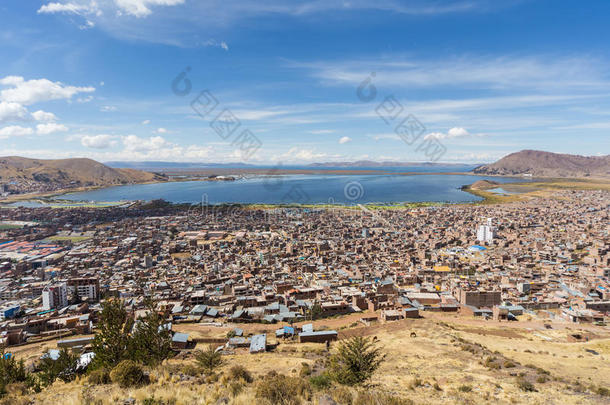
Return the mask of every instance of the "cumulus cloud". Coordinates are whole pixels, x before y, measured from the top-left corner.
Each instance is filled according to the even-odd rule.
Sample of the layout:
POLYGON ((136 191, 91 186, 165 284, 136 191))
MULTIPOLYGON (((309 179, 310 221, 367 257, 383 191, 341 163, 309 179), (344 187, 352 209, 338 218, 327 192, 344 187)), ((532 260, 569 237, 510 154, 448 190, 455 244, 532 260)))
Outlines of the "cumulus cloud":
POLYGON ((165 128, 161 128, 163 127, 159 128, 156 131, 157 133, 164 134, 168 132, 169 131, 165 128))
POLYGON ((112 112, 117 111, 117 107, 115 106, 102 106, 100 109, 100 111, 105 112, 112 112))
POLYGON ((44 124, 38 124, 36 127, 36 133, 39 135, 47 135, 59 132, 64 132, 68 130, 68 129, 69 128, 62 124, 52 123, 48 123, 44 124))
POLYGON ((81 87, 66 85, 60 82, 53 82, 47 79, 42 79, 26 80, 22 77, 18 76, 8 76, 0 79, 0 85, 10 87, 0 91, 0 101, 18 103, 24 105, 30 105, 39 102, 62 99, 70 99, 75 95, 81 93, 90 93, 95 91, 95 87, 81 87))
POLYGON ((56 115, 52 113, 39 110, 32 113, 31 114, 33 118, 37 121, 42 122, 53 122, 58 120, 56 119, 58 119, 56 115))
POLYGON ((151 123, 151 121, 149 120, 145 120, 140 123, 143 125, 147 125, 151 123))
POLYGON ((173 6, 183 4, 185 0, 115 0, 116 5, 124 12, 139 18, 148 16, 152 13, 151 6, 173 6))
POLYGON ((111 135, 103 134, 98 135, 86 135, 81 138, 81 144, 86 147, 96 149, 105 149, 110 147, 116 145, 115 137, 111 135))
POLYGON ((139 137, 135 135, 128 135, 123 138, 123 143, 127 151, 144 152, 151 151, 161 149, 161 148, 170 146, 171 144, 162 137, 158 136, 146 138, 139 137))
POLYGON ((348 136, 344 136, 339 139, 339 144, 345 144, 352 141, 353 140, 349 137, 348 136))
POLYGON ((26 118, 27 114, 27 109, 20 104, 13 102, 0 102, 0 122, 6 122, 11 121, 22 120, 26 118))
POLYGON ((37 12, 40 14, 53 14, 57 13, 70 14, 75 14, 79 15, 92 14, 101 15, 101 11, 94 0, 89 3, 85 3, 67 2, 66 3, 52 2, 44 5, 40 7, 37 12))
POLYGON ((0 139, 6 139, 12 137, 24 136, 33 134, 32 128, 17 126, 8 126, 0 129, 0 139))
POLYGON ((437 132, 428 134, 423 138, 427 140, 433 138, 440 139, 452 139, 470 136, 482 136, 485 134, 470 134, 465 128, 459 127, 454 127, 449 129, 447 133, 443 133, 437 132))

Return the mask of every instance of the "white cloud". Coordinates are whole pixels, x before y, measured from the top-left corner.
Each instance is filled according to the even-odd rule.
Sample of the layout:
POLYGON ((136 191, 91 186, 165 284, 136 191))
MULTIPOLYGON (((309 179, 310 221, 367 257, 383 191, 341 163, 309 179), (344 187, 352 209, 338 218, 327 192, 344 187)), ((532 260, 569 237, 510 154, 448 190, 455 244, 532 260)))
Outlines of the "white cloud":
POLYGON ((466 129, 459 127, 452 127, 448 132, 448 137, 460 137, 469 135, 468 131, 466 129))
POLYGON ((115 106, 102 106, 100 109, 100 111, 105 112, 112 112, 117 111, 117 107, 115 106))
POLYGON ((157 150, 161 149, 161 148, 170 146, 171 144, 166 141, 163 137, 159 136, 152 137, 146 138, 142 138, 135 135, 128 135, 123 138, 123 143, 127 151, 145 152, 157 150))
POLYGON ((24 78, 19 76, 8 76, 0 80, 0 85, 11 87, 0 91, 0 101, 13 102, 28 105, 40 102, 62 99, 69 99, 76 94, 81 93, 89 93, 95 91, 95 87, 80 87, 65 85, 60 82, 53 82, 47 79, 24 80, 24 78))
POLYGON ((145 120, 140 123, 143 125, 147 125, 151 123, 151 121, 149 120, 145 120))
POLYGON ((165 128, 164 128, 161 127, 156 130, 156 133, 164 134, 168 132, 169 131, 165 128))
POLYGON ((37 121, 42 122, 53 122, 58 120, 56 119, 58 119, 56 115, 52 113, 39 110, 32 113, 31 114, 33 118, 37 121))
POLYGON ((440 139, 452 139, 465 137, 472 136, 484 136, 484 134, 470 134, 465 128, 459 127, 454 127, 449 129, 447 133, 441 133, 437 132, 428 134, 423 138, 427 140, 433 138, 440 139))
POLYGON ((36 133, 39 135, 47 135, 59 132, 63 132, 68 131, 68 127, 62 124, 52 123, 48 123, 44 124, 38 124, 36 127, 36 133))
POLYGON ((339 139, 339 144, 345 144, 352 141, 352 139, 350 137, 346 136, 343 137, 339 139))
POLYGON ((116 141, 114 140, 115 136, 103 134, 99 135, 86 135, 81 138, 81 144, 86 147, 90 148, 99 149, 105 149, 110 147, 116 145, 116 141))
POLYGON ((116 5, 123 11, 128 14, 132 15, 139 18, 148 16, 152 13, 151 6, 173 6, 183 4, 185 0, 115 0, 116 5))
POLYGON ((387 139, 396 140, 401 140, 401 139, 398 135, 394 133, 389 133, 391 134, 378 134, 371 137, 376 141, 387 139))
POLYGON ((1 101, 0 104, 0 122, 5 122, 25 119, 27 115, 27 109, 18 103, 12 102, 5 102, 1 101))
POLYGON ((40 7, 37 12, 40 14, 52 14, 56 13, 73 14, 81 15, 88 14, 97 14, 101 13, 95 1, 91 1, 91 2, 87 4, 74 2, 58 3, 60 2, 52 2, 44 5, 40 7))
POLYGON ((33 130, 30 128, 18 126, 8 126, 0 129, 0 139, 6 139, 12 137, 24 136, 33 134, 33 130))
POLYGON ((93 96, 87 96, 85 97, 80 97, 75 100, 79 103, 87 103, 93 100, 93 96))

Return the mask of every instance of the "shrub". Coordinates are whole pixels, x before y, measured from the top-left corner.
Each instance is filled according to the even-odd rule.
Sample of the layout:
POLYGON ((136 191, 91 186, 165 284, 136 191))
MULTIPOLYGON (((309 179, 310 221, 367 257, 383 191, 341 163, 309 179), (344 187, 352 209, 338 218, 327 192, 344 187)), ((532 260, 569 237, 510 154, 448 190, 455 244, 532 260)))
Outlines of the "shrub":
POLYGON ((596 392, 598 395, 607 397, 610 396, 610 389, 603 387, 598 387, 596 391, 596 392))
POLYGON ((529 392, 535 392, 536 390, 533 384, 527 380, 523 378, 518 378, 517 381, 517 385, 522 391, 529 392))
POLYGON ((312 371, 310 365, 307 363, 302 363, 301 369, 299 374, 300 374, 301 377, 306 377, 311 375, 312 371))
POLYGON ((221 353, 216 351, 212 345, 209 345, 206 350, 200 350, 195 353, 195 359, 204 370, 208 372, 212 372, 224 364, 224 360, 221 353))
POLYGON ((134 326, 134 330, 128 342, 127 353, 128 358, 149 366, 156 366, 173 354, 171 347, 172 339, 170 330, 166 326, 165 317, 158 312, 154 301, 147 299, 145 303, 147 310, 146 316, 139 318, 134 326))
POLYGON ((13 356, 5 356, 4 349, 0 348, 0 397, 7 393, 6 386, 10 384, 22 382, 26 382, 29 376, 25 368, 24 360, 17 361, 13 356))
POLYGON ((230 382, 228 386, 228 389, 232 396, 235 397, 240 394, 243 390, 244 386, 244 382, 241 380, 235 380, 231 382, 230 382))
POLYGON ((266 400, 275 405, 297 405, 301 404, 302 398, 308 400, 311 396, 311 388, 305 380, 294 377, 289 377, 282 375, 268 376, 259 383, 256 390, 256 397, 266 400))
POLYGON ((548 381, 548 377, 544 375, 539 375, 536 380, 537 383, 544 383, 548 381))
POLYGON ((181 372, 186 375, 191 376, 195 376, 199 375, 201 372, 201 368, 193 364, 187 363, 189 364, 185 364, 181 369, 181 372))
POLYGON ((228 375, 232 380, 237 380, 241 379, 247 383, 251 383, 253 380, 253 378, 249 372, 246 368, 240 365, 235 365, 229 370, 228 375))
POLYGON ((472 386, 468 385, 462 385, 457 389, 461 392, 471 392, 472 390, 472 386))
POLYGON ((322 374, 315 376, 310 377, 309 381, 312 387, 317 390, 322 390, 327 388, 331 386, 332 380, 329 374, 327 373, 322 373, 322 374))
POLYGON ((40 372, 38 376, 43 386, 47 386, 50 385, 58 378, 65 382, 69 382, 75 379, 78 372, 77 367, 80 356, 69 352, 66 348, 60 350, 58 359, 54 360, 48 356, 44 356, 38 365, 40 372))
POLYGON ((516 367, 515 363, 511 361, 505 361, 504 363, 504 367, 507 368, 512 368, 516 367))
POLYGON ((105 368, 101 368, 99 369, 94 370, 89 374, 88 378, 88 382, 91 384, 100 385, 104 384, 108 384, 111 382, 110 375, 109 371, 105 368))
POLYGON ((336 353, 331 356, 330 363, 333 376, 337 382, 347 385, 356 385, 364 382, 371 378, 373 374, 379 367, 384 360, 385 356, 379 347, 376 347, 377 342, 370 338, 360 337, 354 337, 339 343, 336 353))
POLYGON ((141 366, 130 360, 122 360, 110 373, 110 378, 112 382, 118 384, 121 388, 126 388, 134 386, 139 386, 145 384, 147 380, 141 366))

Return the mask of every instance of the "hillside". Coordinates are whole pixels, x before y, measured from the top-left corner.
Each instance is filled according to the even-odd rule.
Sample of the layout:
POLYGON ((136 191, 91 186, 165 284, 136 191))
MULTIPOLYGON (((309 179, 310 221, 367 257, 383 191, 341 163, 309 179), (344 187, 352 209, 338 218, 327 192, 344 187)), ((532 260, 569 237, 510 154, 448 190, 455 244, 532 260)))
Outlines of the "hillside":
POLYGON ((101 186, 148 182, 153 181, 163 181, 167 179, 164 175, 137 170, 112 168, 93 160, 84 158, 49 160, 24 158, 11 156, 12 157, 0 157, 0 182, 32 185, 43 185, 47 187, 64 188, 70 188, 86 186, 101 186))
POLYGON ((549 152, 530 150, 524 150, 506 156, 492 164, 480 166, 473 170, 474 174, 497 175, 517 175, 530 174, 536 177, 610 177, 610 155, 600 156, 585 156, 553 153, 549 152))

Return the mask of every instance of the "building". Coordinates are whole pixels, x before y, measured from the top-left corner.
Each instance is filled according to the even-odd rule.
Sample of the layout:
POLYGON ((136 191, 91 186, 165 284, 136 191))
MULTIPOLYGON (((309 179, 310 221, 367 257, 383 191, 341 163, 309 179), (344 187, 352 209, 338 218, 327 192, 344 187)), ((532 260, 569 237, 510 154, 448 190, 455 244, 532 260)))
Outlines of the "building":
POLYGON ((4 306, 0 308, 0 321, 5 321, 3 320, 14 318, 20 310, 20 306, 16 304, 14 304, 8 303, 10 304, 4 306))
POLYGON ((77 296, 81 298, 86 298, 92 301, 99 301, 99 279, 95 277, 81 277, 79 278, 72 278, 68 280, 67 284, 69 292, 73 296, 77 296))
POLYGON ((491 291, 469 290, 460 289, 459 294, 459 300, 460 304, 467 306, 473 306, 477 308, 485 307, 492 308, 497 305, 501 303, 501 291, 491 291))
POLYGON ((62 284, 49 285, 44 288, 42 292, 43 306, 43 310, 49 310, 57 308, 62 308, 68 306, 67 291, 67 287, 65 283, 60 283, 62 284))
POLYGON ((492 224, 492 218, 488 218, 487 221, 486 225, 482 225, 478 227, 477 234, 477 240, 480 242, 489 243, 493 242, 494 236, 494 228, 492 224))

